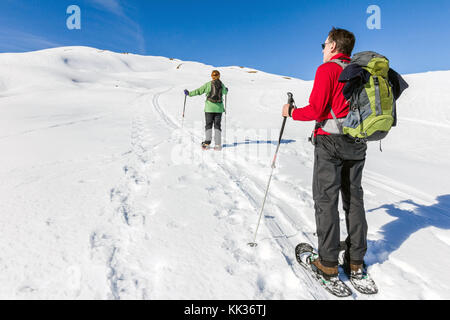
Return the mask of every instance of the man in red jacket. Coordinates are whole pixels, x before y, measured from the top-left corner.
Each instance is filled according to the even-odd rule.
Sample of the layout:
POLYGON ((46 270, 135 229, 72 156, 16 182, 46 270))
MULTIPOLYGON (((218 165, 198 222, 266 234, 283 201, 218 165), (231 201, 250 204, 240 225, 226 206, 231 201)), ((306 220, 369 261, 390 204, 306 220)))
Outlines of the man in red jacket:
POLYGON ((283 106, 283 116, 292 118, 297 121, 316 121, 313 141, 315 145, 313 183, 313 195, 315 206, 319 258, 312 262, 313 269, 328 279, 338 276, 338 257, 340 249, 340 223, 338 205, 340 192, 342 197, 348 235, 346 242, 345 265, 343 270, 355 272, 364 272, 364 257, 367 250, 367 228, 361 183, 367 148, 365 141, 357 141, 346 135, 339 135, 338 125, 347 115, 349 111, 349 105, 342 92, 345 83, 339 83, 338 79, 346 64, 350 63, 350 57, 355 44, 354 34, 346 30, 332 28, 326 41, 322 46, 323 50, 324 63, 318 68, 308 106, 298 109, 294 109, 288 105, 283 106), (334 121, 332 111, 338 120, 334 121))

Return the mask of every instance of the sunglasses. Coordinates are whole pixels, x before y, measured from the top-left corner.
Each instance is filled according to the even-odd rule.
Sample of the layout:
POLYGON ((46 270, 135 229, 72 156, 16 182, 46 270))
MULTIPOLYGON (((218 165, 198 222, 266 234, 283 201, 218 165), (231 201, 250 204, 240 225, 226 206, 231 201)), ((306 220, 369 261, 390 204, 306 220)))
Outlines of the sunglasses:
POLYGON ((324 43, 321 45, 323 50, 324 50, 327 44, 330 44, 328 43, 324 43))

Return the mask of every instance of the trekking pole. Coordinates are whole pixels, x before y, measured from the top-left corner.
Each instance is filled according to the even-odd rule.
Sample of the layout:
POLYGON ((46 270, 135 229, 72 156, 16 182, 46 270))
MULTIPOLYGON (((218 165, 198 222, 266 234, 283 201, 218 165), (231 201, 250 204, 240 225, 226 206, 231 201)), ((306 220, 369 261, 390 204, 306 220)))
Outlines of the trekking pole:
POLYGON ((225 95, 225 109, 224 107, 225 115, 225 142, 226 142, 227 126, 227 95, 225 95))
POLYGON ((183 112, 182 117, 182 129, 184 126, 185 113, 186 105, 187 95, 185 95, 184 104, 183 112))
MULTIPOLYGON (((253 242, 247 243, 251 247, 255 247, 258 245, 256 242, 257 233, 259 228, 261 219, 269 189, 273 174, 274 170, 276 167, 276 161, 279 150, 281 143, 287 119, 287 117, 284 117, 284 118, 280 132, 279 140, 278 143, 274 158, 272 164, 271 168, 272 168, 269 180, 267 185, 263 202, 258 221, 257 227, 255 233, 253 242)), ((293 94, 289 92, 288 95, 288 104, 295 107, 295 102, 293 98, 293 94)))

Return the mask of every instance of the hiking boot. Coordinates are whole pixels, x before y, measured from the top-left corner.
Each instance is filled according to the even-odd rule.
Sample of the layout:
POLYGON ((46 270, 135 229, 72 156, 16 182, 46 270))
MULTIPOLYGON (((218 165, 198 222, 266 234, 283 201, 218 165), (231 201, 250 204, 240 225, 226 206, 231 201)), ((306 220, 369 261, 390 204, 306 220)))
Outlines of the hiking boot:
POLYGON ((345 273, 349 278, 353 277, 362 278, 363 275, 366 274, 366 267, 364 263, 352 263, 350 260, 349 256, 348 251, 343 252, 342 261, 342 267, 345 273))
POLYGON ((351 263, 345 267, 344 266, 344 270, 346 270, 346 274, 352 277, 355 277, 359 279, 362 279, 364 272, 365 274, 365 269, 363 264, 351 264, 351 263))
POLYGON ((221 151, 222 150, 222 146, 219 145, 218 147, 217 144, 214 148, 215 151, 221 151))
POLYGON ((319 257, 317 255, 314 255, 310 256, 310 261, 311 269, 318 274, 322 276, 327 280, 331 280, 333 278, 337 278, 339 273, 338 269, 338 265, 331 267, 324 266, 321 262, 319 257))

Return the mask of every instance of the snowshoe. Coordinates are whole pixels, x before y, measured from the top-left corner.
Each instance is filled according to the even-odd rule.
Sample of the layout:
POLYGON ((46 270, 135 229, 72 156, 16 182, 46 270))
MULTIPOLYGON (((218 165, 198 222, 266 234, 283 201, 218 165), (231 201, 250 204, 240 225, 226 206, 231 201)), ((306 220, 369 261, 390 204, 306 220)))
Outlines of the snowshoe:
POLYGON ((338 275, 334 275, 330 276, 323 273, 315 266, 314 261, 319 259, 318 255, 312 247, 311 245, 304 243, 297 245, 295 252, 296 258, 298 262, 314 279, 318 281, 320 285, 330 293, 338 297, 347 297, 352 295, 352 291, 345 283, 340 280, 338 275))
POLYGON ((339 259, 339 264, 343 267, 344 272, 349 278, 351 283, 356 290, 362 294, 371 295, 378 293, 378 289, 375 282, 368 273, 366 264, 360 265, 351 265, 346 254, 347 246, 345 242, 341 242, 341 249, 339 259))
POLYGON ((203 141, 201 145, 203 150, 208 150, 210 149, 210 145, 211 143, 206 141, 204 143, 203 141))
POLYGON ((222 151, 222 146, 215 146, 214 149, 216 151, 222 151))

